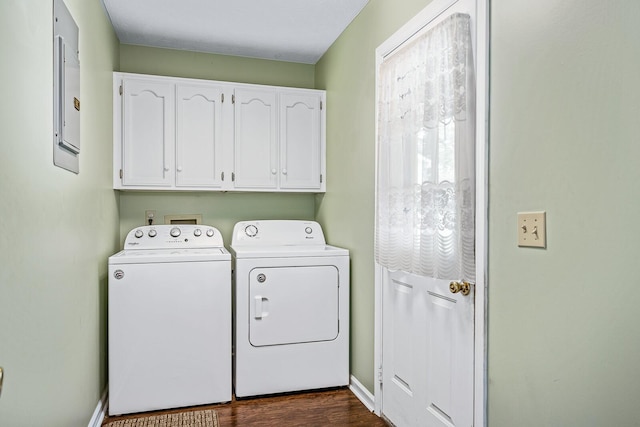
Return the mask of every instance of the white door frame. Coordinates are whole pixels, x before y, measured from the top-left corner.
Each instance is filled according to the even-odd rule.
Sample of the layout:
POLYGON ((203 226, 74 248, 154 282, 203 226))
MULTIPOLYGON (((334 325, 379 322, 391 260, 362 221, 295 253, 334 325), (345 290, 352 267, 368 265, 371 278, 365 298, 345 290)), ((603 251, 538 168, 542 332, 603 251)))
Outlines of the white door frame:
MULTIPOLYGON (((488 220, 487 212, 488 204, 488 139, 489 105, 489 0, 475 0, 476 5, 476 145, 476 266, 474 356, 474 427, 483 427, 487 426, 487 343, 486 339, 487 321, 488 220)), ((433 0, 430 4, 376 49, 376 77, 383 58, 424 27, 435 16, 448 8, 458 0, 433 0)), ((380 416, 382 411, 382 269, 376 262, 375 267, 375 286, 374 367, 374 409, 376 414, 380 416)), ((376 118, 378 116, 377 97, 376 98, 376 118)), ((377 149, 376 151, 376 178, 377 174, 377 149)), ((378 137, 376 124, 376 142, 378 137)))

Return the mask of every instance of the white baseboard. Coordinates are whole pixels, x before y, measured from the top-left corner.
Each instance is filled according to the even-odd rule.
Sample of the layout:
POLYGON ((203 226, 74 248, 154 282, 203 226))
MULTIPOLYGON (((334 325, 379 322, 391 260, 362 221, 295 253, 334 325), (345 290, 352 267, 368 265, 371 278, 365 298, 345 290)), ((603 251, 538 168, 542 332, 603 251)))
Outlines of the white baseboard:
POLYGON ((100 427, 105 417, 107 408, 108 388, 107 384, 100 400, 97 405, 91 418, 89 422, 88 427, 100 427))
POLYGON ((349 388, 360 401, 373 413, 375 407, 373 394, 366 389, 353 375, 351 375, 349 388))

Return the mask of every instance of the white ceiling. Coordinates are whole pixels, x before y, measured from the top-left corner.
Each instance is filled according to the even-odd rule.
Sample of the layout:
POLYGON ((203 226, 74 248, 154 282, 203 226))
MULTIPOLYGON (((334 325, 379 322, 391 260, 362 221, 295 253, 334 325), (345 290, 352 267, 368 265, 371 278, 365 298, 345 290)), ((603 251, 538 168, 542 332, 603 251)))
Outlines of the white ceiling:
POLYGON ((121 43, 196 51, 302 63, 315 64, 364 7, 369 0, 102 0, 121 43))

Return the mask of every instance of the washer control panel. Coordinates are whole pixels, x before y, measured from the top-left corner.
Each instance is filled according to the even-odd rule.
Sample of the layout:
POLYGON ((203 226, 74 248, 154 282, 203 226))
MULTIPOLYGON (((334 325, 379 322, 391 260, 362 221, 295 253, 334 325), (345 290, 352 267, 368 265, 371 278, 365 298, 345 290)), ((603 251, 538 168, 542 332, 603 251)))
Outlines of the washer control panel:
POLYGON ((316 221, 288 220, 258 220, 254 221, 243 221, 239 222, 235 225, 232 239, 232 246, 240 246, 244 245, 251 246, 312 245, 324 245, 326 244, 323 232, 321 227, 316 221))
POLYGON ((182 248, 191 249, 200 248, 223 247, 223 241, 221 233, 214 227, 205 225, 184 225, 157 225, 137 227, 129 232, 125 240, 124 249, 161 249, 182 248))

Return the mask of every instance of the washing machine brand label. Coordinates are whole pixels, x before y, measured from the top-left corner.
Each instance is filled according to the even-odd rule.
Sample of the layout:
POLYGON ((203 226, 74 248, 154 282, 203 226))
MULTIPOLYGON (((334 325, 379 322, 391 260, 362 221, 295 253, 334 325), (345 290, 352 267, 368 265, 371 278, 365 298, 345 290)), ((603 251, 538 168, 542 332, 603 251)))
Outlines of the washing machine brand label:
POLYGON ((127 244, 130 246, 134 246, 139 245, 139 242, 128 242, 127 244))
POLYGON ((124 272, 121 270, 119 269, 114 271, 114 277, 119 280, 123 278, 124 276, 124 272))

